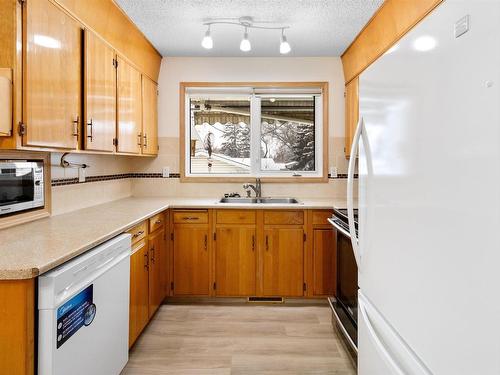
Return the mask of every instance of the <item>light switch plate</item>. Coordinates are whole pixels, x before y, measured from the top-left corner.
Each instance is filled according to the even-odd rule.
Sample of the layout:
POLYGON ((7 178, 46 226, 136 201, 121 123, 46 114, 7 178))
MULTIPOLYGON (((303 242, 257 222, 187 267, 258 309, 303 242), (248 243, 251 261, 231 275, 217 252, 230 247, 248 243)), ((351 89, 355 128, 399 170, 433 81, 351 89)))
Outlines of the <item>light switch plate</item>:
POLYGON ((168 178, 170 173, 170 168, 168 167, 163 167, 162 170, 162 177, 164 178, 168 178))
POLYGON ((85 182, 86 178, 86 169, 84 168, 78 168, 78 178, 79 182, 85 182))
POLYGON ((331 178, 337 178, 338 176, 338 171, 337 167, 330 167, 330 173, 329 173, 331 178))

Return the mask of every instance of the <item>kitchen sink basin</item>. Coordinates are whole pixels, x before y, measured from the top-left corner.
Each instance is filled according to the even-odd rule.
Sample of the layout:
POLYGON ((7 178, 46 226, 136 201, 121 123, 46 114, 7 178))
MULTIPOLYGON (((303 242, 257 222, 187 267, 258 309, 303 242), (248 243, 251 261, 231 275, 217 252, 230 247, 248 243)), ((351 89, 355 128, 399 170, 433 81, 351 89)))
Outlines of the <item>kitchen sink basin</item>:
POLYGON ((265 204, 297 204, 300 202, 294 198, 273 198, 269 197, 259 198, 253 198, 231 197, 226 198, 222 198, 219 203, 224 203, 247 204, 254 204, 258 203, 265 204))

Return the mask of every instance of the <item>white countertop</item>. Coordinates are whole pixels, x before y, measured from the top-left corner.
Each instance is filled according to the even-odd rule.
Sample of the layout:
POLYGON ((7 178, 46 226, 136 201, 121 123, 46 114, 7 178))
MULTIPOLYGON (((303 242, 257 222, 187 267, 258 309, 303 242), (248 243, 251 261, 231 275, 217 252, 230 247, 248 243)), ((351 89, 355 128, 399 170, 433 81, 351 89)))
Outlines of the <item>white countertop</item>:
POLYGON ((256 209, 330 209, 335 207, 342 208, 346 206, 345 199, 299 199, 299 204, 239 204, 219 203, 217 198, 170 198, 166 197, 148 198, 129 197, 127 198, 51 217, 9 228, 0 231, 0 279, 26 279, 35 277, 87 251, 109 239, 125 231, 144 220, 169 208, 233 208, 256 209))

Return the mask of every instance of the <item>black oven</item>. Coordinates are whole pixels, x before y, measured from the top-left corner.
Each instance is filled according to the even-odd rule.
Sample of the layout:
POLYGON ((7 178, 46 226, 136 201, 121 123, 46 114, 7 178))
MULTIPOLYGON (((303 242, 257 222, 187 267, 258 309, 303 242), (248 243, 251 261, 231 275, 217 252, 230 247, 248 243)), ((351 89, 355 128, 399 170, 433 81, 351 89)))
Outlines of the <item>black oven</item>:
MULTIPOLYGON (((329 221, 334 227, 336 232, 337 280, 336 296, 328 299, 332 308, 333 315, 339 328, 354 351, 357 351, 357 334, 358 302, 357 298, 358 292, 358 269, 351 242, 347 214, 347 210, 343 209, 335 209, 333 217, 329 221)), ((357 230, 357 210, 354 210, 355 224, 357 230)))

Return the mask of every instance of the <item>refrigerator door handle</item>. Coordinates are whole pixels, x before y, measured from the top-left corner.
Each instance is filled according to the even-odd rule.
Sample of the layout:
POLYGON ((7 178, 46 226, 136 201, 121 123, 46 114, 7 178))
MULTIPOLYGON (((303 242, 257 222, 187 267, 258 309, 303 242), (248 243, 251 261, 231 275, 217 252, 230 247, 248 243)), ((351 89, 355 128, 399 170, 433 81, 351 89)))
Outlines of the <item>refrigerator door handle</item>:
POLYGON ((354 219, 354 199, 353 194, 354 185, 353 185, 355 165, 356 163, 356 158, 359 142, 362 135, 364 126, 364 121, 362 116, 358 123, 354 136, 351 148, 349 163, 348 167, 347 190, 347 204, 349 228, 350 236, 354 254, 355 258, 358 268, 360 267, 360 261, 359 244, 358 239, 355 228, 354 219))
POLYGON ((390 367, 395 375, 432 375, 432 373, 403 340, 388 324, 376 309, 372 307, 370 303, 360 291, 358 294, 358 307, 365 326, 366 326, 369 336, 375 347, 385 361, 390 367), (395 347, 396 347, 402 356, 401 359, 404 366, 402 367, 390 353, 377 332, 372 322, 371 315, 376 325, 378 320, 378 325, 385 326, 388 341, 395 347))

